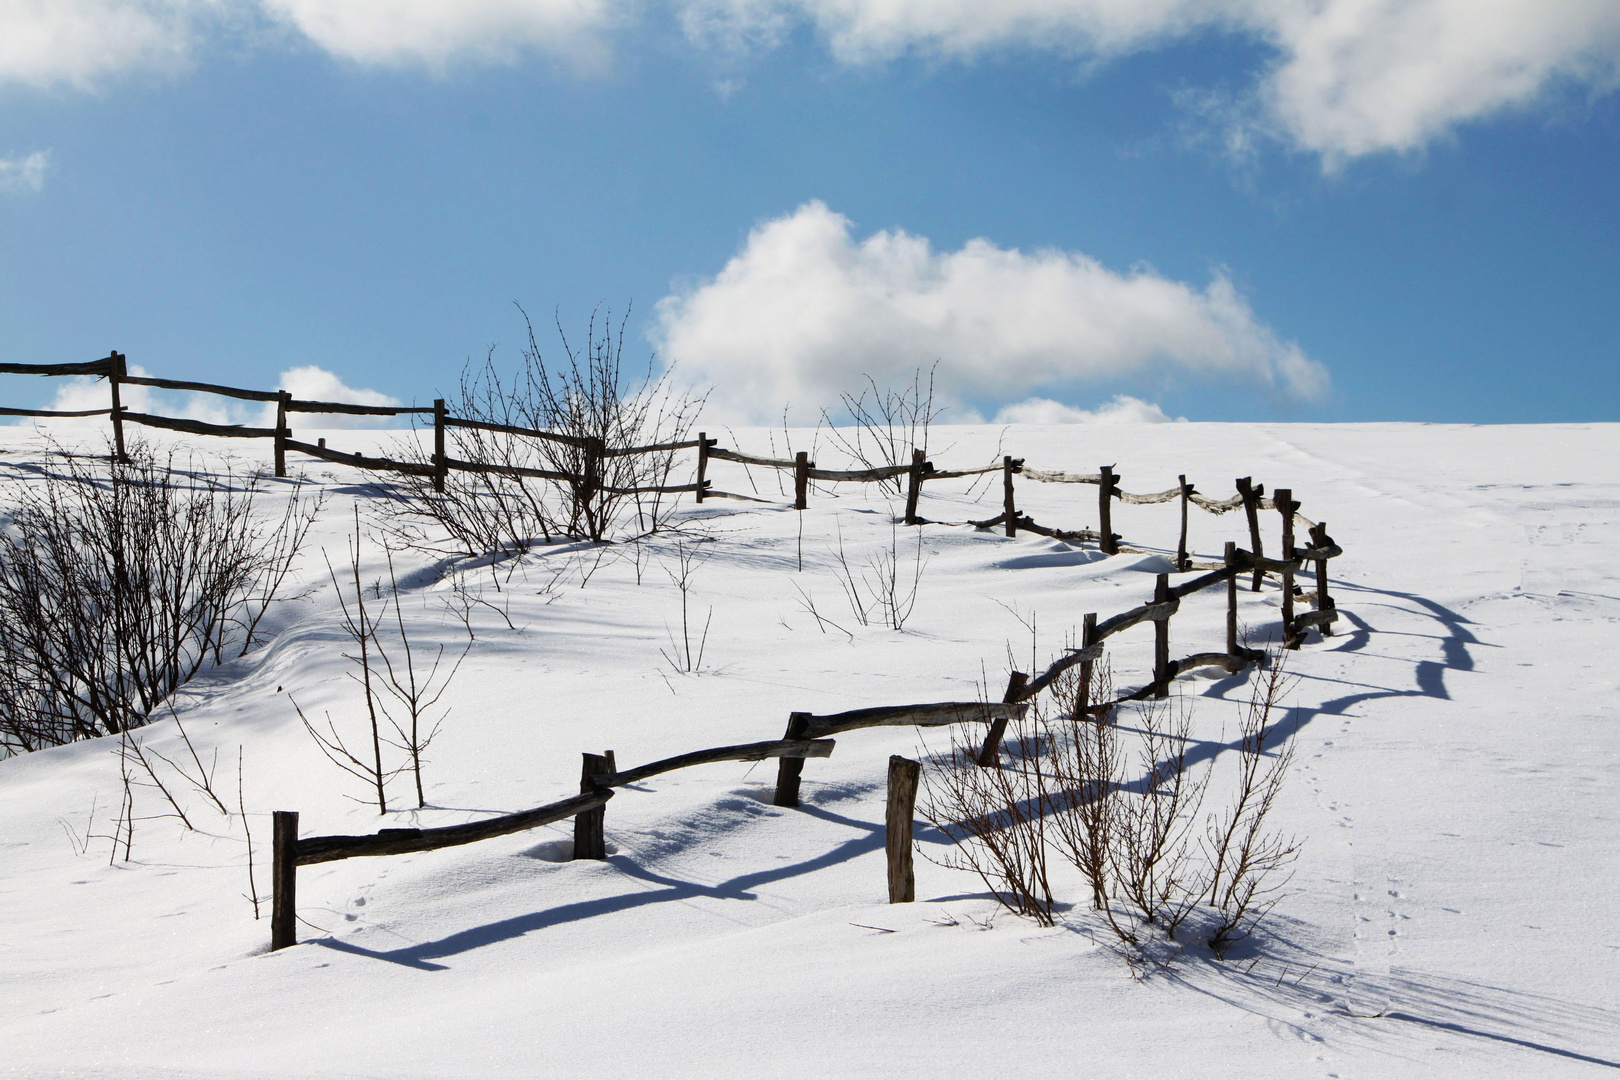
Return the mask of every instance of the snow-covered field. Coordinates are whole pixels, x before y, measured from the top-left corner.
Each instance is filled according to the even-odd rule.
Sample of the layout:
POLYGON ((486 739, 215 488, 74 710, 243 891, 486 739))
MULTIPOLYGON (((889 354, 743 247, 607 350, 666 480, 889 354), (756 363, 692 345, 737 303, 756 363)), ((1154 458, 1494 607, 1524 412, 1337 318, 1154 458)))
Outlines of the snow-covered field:
MULTIPOLYGON (((167 818, 136 823, 132 861, 109 863, 106 839, 77 855, 71 833, 107 832, 121 792, 116 748, 103 739, 0 762, 0 1068, 16 1076, 177 1077, 1224 1077, 1582 1076, 1620 1068, 1616 807, 1620 775, 1614 624, 1620 615, 1620 426, 1170 425, 935 429, 931 457, 942 467, 983 462, 1004 448, 1041 468, 1087 471, 1116 462, 1127 491, 1161 491, 1180 473, 1220 497, 1238 475, 1289 488, 1346 550, 1333 564, 1340 633, 1295 653, 1298 757, 1276 815, 1305 844, 1287 895, 1259 940, 1224 963, 1198 948, 1138 982, 1098 931, 1073 874, 1053 881, 1066 910, 1053 930, 1001 913, 976 878, 918 859, 917 904, 884 904, 883 805, 887 756, 925 752, 914 729, 844 733, 832 758, 807 762, 802 809, 771 806, 774 762, 693 767, 621 791, 607 806, 608 861, 567 862, 568 824, 432 853, 328 863, 299 872, 300 946, 268 954, 268 920, 253 921, 242 828, 180 785, 198 832, 167 818)), ((304 560, 307 597, 278 611, 273 642, 183 691, 180 714, 232 797, 240 746, 261 892, 268 894, 269 811, 300 810, 304 835, 459 822, 551 801, 577 790, 581 751, 615 750, 621 768, 702 747, 780 737, 788 713, 998 695, 1010 664, 1047 663, 1090 611, 1106 616, 1146 600, 1162 560, 940 524, 925 527, 922 591, 904 632, 853 624, 831 567, 838 536, 854 559, 890 541, 890 505, 850 487, 803 512, 726 501, 685 508, 684 523, 715 537, 691 583, 695 615, 714 614, 701 673, 680 674, 661 655, 680 616, 670 541, 599 552, 559 546, 535 557, 499 596, 517 629, 483 608, 426 774, 429 810, 379 815, 309 739, 288 701, 355 726, 361 712, 320 551, 342 558, 353 501, 374 507, 370 476, 306 462, 331 493, 304 560), (851 632, 818 628, 799 592, 851 632)), ((428 572, 404 574, 416 641, 460 646, 466 631, 441 615, 450 580, 428 572)), ((1045 525, 1096 526, 1095 487, 1019 484, 1019 506, 1045 525)), ((1202 739, 1231 731, 1248 690, 1244 678, 1183 679, 1202 739)), ((1173 655, 1222 647, 1223 591, 1187 600, 1173 623, 1173 655)), ((1143 548, 1174 548, 1177 510, 1116 505, 1115 529, 1143 548)), ((924 515, 957 521, 999 513, 999 488, 971 503, 966 482, 929 488, 924 515)), ((1193 547, 1206 556, 1242 535, 1242 516, 1193 514, 1193 547)), ((1119 685, 1137 686, 1151 662, 1145 626, 1111 649, 1119 685)), ((0 428, 0 472, 15 479, 41 452, 31 430, 0 428)), ((1243 621, 1260 634, 1275 626, 1278 592, 1242 593, 1243 621)), ((333 446, 367 450, 393 435, 328 432, 333 446)), ((141 734, 172 758, 179 738, 166 720, 141 734)), ((740 466, 715 464, 720 487, 751 491, 740 466)), ((738 448, 766 453, 765 432, 737 431, 738 448)), ((159 795, 141 791, 138 813, 159 813, 159 795)), ((268 447, 243 443, 231 450, 258 463, 268 447)))

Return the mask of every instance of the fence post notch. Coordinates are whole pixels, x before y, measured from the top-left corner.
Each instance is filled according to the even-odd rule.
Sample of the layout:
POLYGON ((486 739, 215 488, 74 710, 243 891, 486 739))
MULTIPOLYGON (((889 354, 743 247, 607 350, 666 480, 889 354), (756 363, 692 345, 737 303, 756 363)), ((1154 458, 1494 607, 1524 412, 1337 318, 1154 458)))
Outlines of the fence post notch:
POLYGON ((904 524, 909 525, 921 524, 918 518, 918 508, 924 472, 926 468, 925 453, 923 449, 913 447, 911 462, 908 472, 908 478, 904 524))
POLYGON ((806 451, 798 451, 795 456, 795 509, 800 510, 807 509, 808 478, 808 471, 811 466, 806 451))
POLYGON ((299 814, 295 811, 274 811, 273 816, 271 942, 271 952, 296 945, 296 872, 297 840, 299 814))
POLYGON ((446 410, 444 399, 435 399, 433 404, 434 412, 434 451, 433 462, 434 470, 433 483, 435 492, 444 493, 448 470, 445 444, 446 410))
POLYGON ((125 355, 113 350, 109 354, 108 380, 110 391, 111 417, 114 439, 116 461, 120 463, 128 463, 124 438, 120 381, 127 373, 127 363, 125 355))
MULTIPOLYGON (((1258 503, 1264 492, 1264 485, 1252 485, 1252 477, 1243 477, 1235 481, 1237 491, 1242 500, 1250 533, 1251 547, 1252 553, 1258 557, 1263 557, 1263 545, 1258 518, 1258 503)), ((1265 571, 1256 566, 1253 576, 1251 591, 1259 592, 1265 571)))
POLYGON ((698 437, 695 491, 694 501, 701 504, 704 500, 705 488, 707 483, 706 476, 711 442, 707 437, 705 432, 699 432, 698 437))
MULTIPOLYGON (((1168 615, 1154 620, 1155 645, 1154 662, 1154 698, 1168 697, 1172 676, 1169 656, 1169 631, 1170 619, 1168 615)), ((1169 574, 1159 574, 1156 578, 1154 604, 1168 603, 1171 599, 1169 574)))
MULTIPOLYGON (((773 803, 780 807, 799 807, 800 780, 804 763, 804 758, 783 756, 779 760, 778 778, 773 803)), ((810 713, 793 712, 790 717, 784 736, 784 740, 802 740, 807 737, 810 713)))
POLYGON ((919 762, 895 755, 889 758, 885 841, 887 861, 889 900, 891 904, 915 902, 915 889, 913 858, 913 832, 914 816, 921 766, 919 762))
MULTIPOLYGON (((1005 716, 992 721, 977 760, 978 766, 987 767, 998 765, 999 747, 1009 721, 1005 716)), ((1025 673, 1015 671, 1010 673, 1008 685, 1003 698, 1004 704, 1013 704, 1021 700, 1028 678, 1025 673)))
POLYGON ((290 392, 283 390, 278 392, 274 444, 274 475, 280 479, 286 477, 286 441, 290 433, 287 426, 287 412, 291 397, 290 392))
POLYGON ((1112 533, 1111 516, 1111 501, 1118 492, 1118 477, 1115 473, 1112 465, 1100 466, 1099 495, 1099 517, 1100 549, 1105 554, 1112 555, 1118 553, 1117 537, 1112 533))

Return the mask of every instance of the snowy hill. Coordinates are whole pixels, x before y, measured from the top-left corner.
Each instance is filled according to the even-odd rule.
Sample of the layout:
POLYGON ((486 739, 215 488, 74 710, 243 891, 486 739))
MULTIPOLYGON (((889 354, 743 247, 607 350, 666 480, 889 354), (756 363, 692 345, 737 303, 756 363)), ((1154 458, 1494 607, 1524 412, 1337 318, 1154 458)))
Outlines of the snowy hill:
MULTIPOLYGON (((1620 426, 1160 425, 935 429, 930 456, 943 467, 977 464, 1009 451, 1042 468, 1084 471, 1115 463, 1128 490, 1155 491, 1188 480, 1223 497, 1239 475, 1291 490, 1346 550, 1332 565, 1340 631, 1294 652, 1297 759, 1275 814, 1304 844, 1285 897, 1256 940, 1222 963, 1198 947, 1138 982, 1091 919, 1078 875, 1054 878, 1063 918, 1050 930, 1000 911, 977 878, 918 859, 916 904, 884 904, 884 788, 887 757, 942 750, 948 735, 887 728, 843 733, 831 758, 806 762, 802 808, 771 806, 775 764, 711 764, 622 789, 606 808, 608 861, 571 861, 568 823, 438 852, 333 862, 299 871, 300 946, 270 954, 268 920, 253 920, 242 823, 180 786, 195 832, 168 816, 136 821, 128 862, 104 840, 123 796, 116 743, 108 738, 0 761, 0 1068, 15 1076, 151 1077, 924 1076, 1582 1076, 1620 1067, 1620 946, 1605 939, 1620 910, 1614 891, 1620 760, 1612 629, 1620 612, 1620 426)), ((363 708, 320 551, 342 561, 354 502, 375 513, 374 476, 307 462, 329 493, 301 564, 306 597, 279 608, 269 644, 189 685, 176 707, 234 812, 239 747, 259 892, 268 897, 269 811, 299 810, 305 835, 457 823, 537 805, 578 791, 581 752, 615 751, 620 768, 708 746, 780 738, 789 713, 998 696, 1010 666, 1043 666, 1077 635, 1083 613, 1117 613, 1149 599, 1180 522, 1175 504, 1115 507, 1114 528, 1141 551, 1114 556, 1040 537, 928 524, 917 605, 901 632, 853 621, 835 573, 838 544, 854 561, 892 544, 892 505, 874 491, 814 492, 807 511, 721 500, 682 509, 682 524, 714 538, 689 581, 692 620, 711 620, 698 673, 668 662, 682 618, 672 539, 601 550, 560 544, 538 551, 496 589, 486 569, 462 574, 485 590, 470 616, 474 641, 446 699, 453 706, 424 771, 428 808, 378 815, 362 787, 326 761, 293 710, 351 725, 363 708)), ((460 654, 469 630, 443 612, 457 580, 418 552, 399 564, 414 643, 460 654)), ((1233 729, 1248 683, 1216 673, 1180 680, 1202 740, 1233 729)), ((1096 527, 1096 487, 1020 484, 1019 507, 1045 525, 1096 527)), ((1173 626, 1176 654, 1223 647, 1223 590, 1187 599, 1173 626)), ((962 481, 929 486, 922 514, 952 523, 999 513, 1001 493, 962 481)), ((1206 558, 1245 536, 1242 515, 1193 515, 1190 547, 1206 558)), ((1145 628, 1110 649, 1119 686, 1140 685, 1153 662, 1145 628)), ((42 448, 26 429, 0 429, 0 468, 13 484, 42 448)), ((1242 593, 1242 620, 1260 636, 1276 629, 1278 592, 1242 593)), ((775 479, 716 463, 719 486, 779 500, 775 479)), ((168 757, 186 753, 171 719, 140 734, 168 757)), ((329 432, 332 445, 369 451, 393 434, 329 432)), ((367 546, 365 579, 385 574, 381 546, 367 546)), ((138 790, 137 815, 162 813, 161 795, 138 790)), ((738 430, 736 446, 763 452, 766 433, 738 430)), ((937 855, 944 837, 922 828, 918 846, 937 855)), ((265 447, 242 443, 231 452, 257 462, 265 447)), ((414 807, 401 776, 392 805, 414 807)))

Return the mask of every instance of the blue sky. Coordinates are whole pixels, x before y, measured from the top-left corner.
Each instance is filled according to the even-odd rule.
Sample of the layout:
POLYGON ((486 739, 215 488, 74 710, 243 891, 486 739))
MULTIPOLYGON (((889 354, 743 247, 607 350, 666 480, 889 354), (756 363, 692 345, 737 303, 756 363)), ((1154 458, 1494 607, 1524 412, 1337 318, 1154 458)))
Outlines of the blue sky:
MULTIPOLYGON (((597 304, 631 312, 627 356, 673 358, 691 378, 717 387, 721 415, 761 418, 829 403, 867 373, 889 383, 933 362, 957 416, 1059 419, 1171 415, 1200 420, 1590 421, 1614 419, 1620 404, 1620 7, 1570 0, 1479 0, 1460 15, 1446 0, 1164 0, 1009 0, 1006 18, 942 0, 710 0, 624 7, 605 0, 65 0, 49 7, 0 0, 0 156, 0 359, 24 363, 93 359, 115 347, 152 373, 264 387, 307 365, 408 401, 450 390, 467 359, 516 360, 523 324, 512 302, 579 332, 597 304)), ((1 376, 6 405, 49 401, 47 381, 1 376)))

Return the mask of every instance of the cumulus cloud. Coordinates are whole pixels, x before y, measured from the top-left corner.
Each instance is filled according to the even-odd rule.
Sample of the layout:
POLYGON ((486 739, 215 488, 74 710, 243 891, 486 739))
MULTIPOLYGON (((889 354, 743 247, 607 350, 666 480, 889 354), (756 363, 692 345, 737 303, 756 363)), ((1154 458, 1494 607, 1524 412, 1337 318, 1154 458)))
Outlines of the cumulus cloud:
POLYGON ((1374 152, 1413 150, 1469 121, 1532 105, 1552 88, 1570 84, 1601 95, 1620 85, 1620 5, 1610 0, 996 0, 685 0, 687 32, 697 40, 776 42, 800 19, 817 27, 841 61, 874 63, 908 53, 967 60, 994 49, 1033 48, 1093 60, 1104 60, 1214 29, 1246 35, 1274 48, 1274 60, 1258 75, 1250 101, 1258 110, 1252 121, 1331 163, 1374 152))
POLYGON ((43 189, 44 178, 50 155, 48 151, 36 151, 24 157, 12 158, 0 158, 0 194, 39 192, 43 189))
MULTIPOLYGON (((996 414, 993 422, 999 424, 1095 424, 1110 425, 1172 422, 1159 405, 1127 395, 1117 395, 1112 400, 1091 411, 1046 398, 1034 397, 1002 407, 996 414)), ((1185 418, 1177 417, 1175 422, 1185 422, 1185 418)))
POLYGON ((756 228, 718 276, 660 300, 654 338, 662 353, 698 383, 714 386, 713 405, 737 415, 767 421, 787 404, 814 411, 871 378, 896 385, 937 362, 941 395, 955 404, 1016 399, 1035 391, 1163 372, 1208 378, 1234 377, 1300 400, 1319 397, 1329 384, 1325 370, 1260 322, 1223 272, 1202 289, 1143 270, 1117 274, 1083 254, 1050 250, 1026 253, 974 239, 957 252, 935 252, 927 239, 889 230, 855 241, 849 220, 816 200, 756 228))
POLYGON ((87 89, 106 76, 132 70, 172 71, 185 65, 194 40, 198 15, 211 6, 204 0, 0 0, 0 83, 10 82, 43 88, 62 84, 87 89))
MULTIPOLYGON (((210 423, 274 427, 276 410, 273 404, 248 402, 201 393, 166 391, 138 385, 121 386, 120 401, 130 411, 198 420, 210 423)), ((403 403, 396 398, 375 390, 349 387, 337 375, 315 366, 302 366, 282 372, 274 388, 289 391, 295 398, 356 404, 397 406, 403 403)), ((106 381, 92 377, 74 377, 63 380, 46 409, 69 411, 105 409, 111 404, 106 381)), ((396 418, 344 416, 336 414, 294 415, 293 425, 327 429, 332 428, 394 426, 400 422, 396 418)), ((73 423, 106 425, 105 416, 74 421, 50 420, 41 423, 73 423)), ((145 377, 152 375, 139 365, 130 365, 129 374, 145 377)), ((22 423, 36 422, 25 418, 22 423)))
POLYGON ((418 64, 438 70, 459 59, 487 62, 510 62, 529 49, 553 52, 589 68, 599 62, 601 51, 593 33, 617 21, 618 0, 421 0, 262 0, 268 13, 288 23, 329 53, 362 63, 390 65, 418 64))

